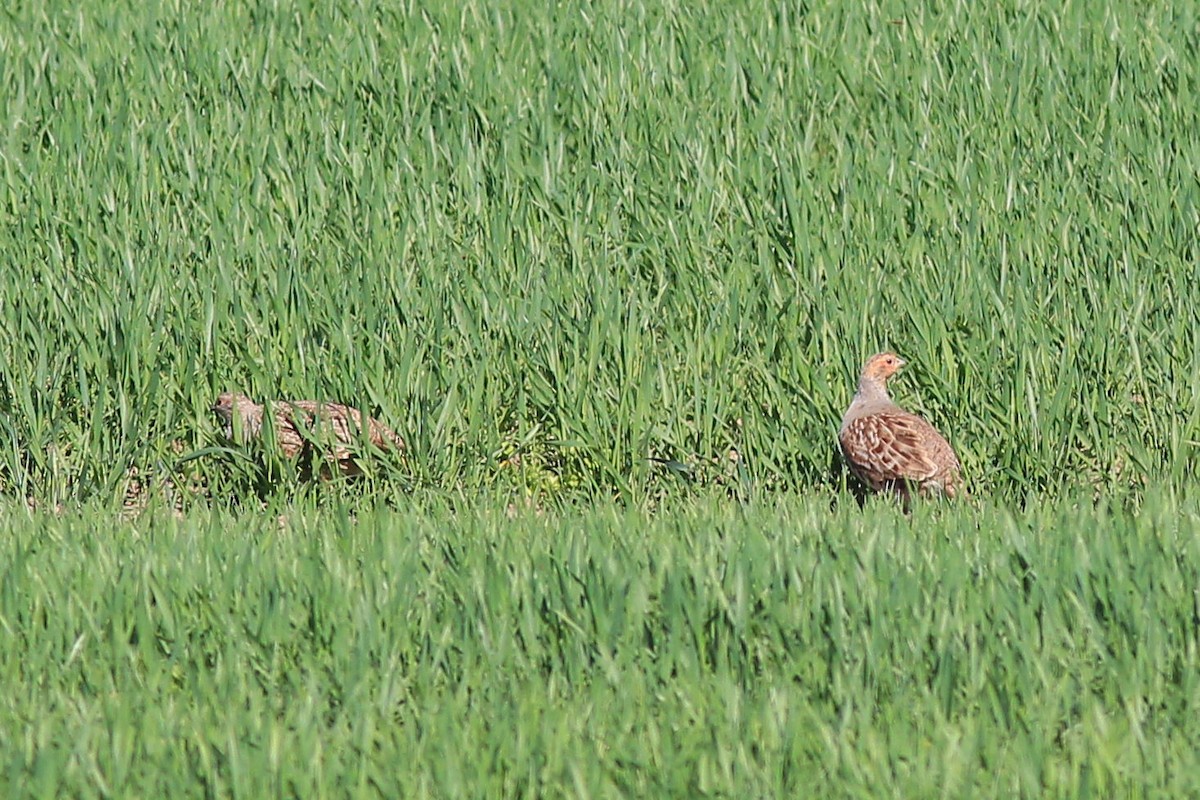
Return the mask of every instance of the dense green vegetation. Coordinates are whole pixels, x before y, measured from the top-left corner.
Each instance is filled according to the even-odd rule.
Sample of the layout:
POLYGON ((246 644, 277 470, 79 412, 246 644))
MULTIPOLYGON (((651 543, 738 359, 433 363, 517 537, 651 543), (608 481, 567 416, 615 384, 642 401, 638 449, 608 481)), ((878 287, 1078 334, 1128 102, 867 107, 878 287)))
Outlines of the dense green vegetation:
POLYGON ((1135 515, 1111 508, 1068 507, 1015 514, 986 506, 952 517, 922 506, 909 521, 889 506, 849 507, 790 498, 776 505, 687 502, 653 515, 607 505, 563 514, 460 513, 439 505, 405 511, 293 511, 289 517, 149 514, 115 528, 100 515, 22 519, 0 541, 0 613, 7 645, 0 651, 0 727, 7 743, 0 784, 41 796, 729 797, 890 796, 912 797, 1191 796, 1200 790, 1197 586, 1200 582, 1200 505, 1161 495, 1135 515))
POLYGON ((3 21, 0 251, 9 267, 0 278, 0 378, 6 415, 0 474, 5 493, 57 502, 118 494, 128 465, 154 471, 171 462, 177 439, 189 452, 210 444, 215 428, 207 407, 217 392, 236 387, 256 396, 337 398, 378 411, 413 441, 415 482, 472 489, 495 484, 503 457, 522 452, 538 486, 635 495, 648 476, 644 455, 715 457, 736 446, 756 480, 798 488, 829 481, 832 434, 863 356, 889 344, 913 362, 899 395, 946 428, 980 490, 1019 493, 1076 480, 1105 487, 1190 478, 1197 431, 1197 230, 1200 225, 1200 98, 1196 97, 1198 24, 1192 4, 1147 4, 1120 10, 1084 1, 1057 9, 1014 3, 936 10, 932 5, 608 4, 542 9, 519 4, 449 3, 440 8, 324 1, 310 4, 152 4, 149 12, 26 2, 3 21))
POLYGON ((1200 17, 1196 3, 763 3, 289 2, 14 3, 0 14, 0 489, 7 530, 0 540, 0 735, 10 796, 1085 796, 1195 794, 1199 537, 1195 450, 1200 437, 1200 17), (891 505, 849 503, 832 440, 862 358, 887 345, 910 360, 894 394, 937 424, 959 450, 975 500, 900 516, 891 505), (209 404, 229 388, 255 396, 343 400, 383 418, 409 441, 407 456, 372 464, 364 481, 302 484, 268 453, 225 448, 209 404), (686 483, 648 457, 686 461, 699 479, 686 483))

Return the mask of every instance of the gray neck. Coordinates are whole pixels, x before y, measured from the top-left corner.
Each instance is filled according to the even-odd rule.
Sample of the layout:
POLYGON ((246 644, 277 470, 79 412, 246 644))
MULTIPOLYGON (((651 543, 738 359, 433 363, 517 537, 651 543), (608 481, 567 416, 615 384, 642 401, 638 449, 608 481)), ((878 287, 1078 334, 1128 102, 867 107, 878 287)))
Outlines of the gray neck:
POLYGON ((860 378, 855 396, 855 400, 866 403, 880 402, 885 403, 891 402, 888 394, 885 382, 879 380, 874 378, 864 376, 860 378))

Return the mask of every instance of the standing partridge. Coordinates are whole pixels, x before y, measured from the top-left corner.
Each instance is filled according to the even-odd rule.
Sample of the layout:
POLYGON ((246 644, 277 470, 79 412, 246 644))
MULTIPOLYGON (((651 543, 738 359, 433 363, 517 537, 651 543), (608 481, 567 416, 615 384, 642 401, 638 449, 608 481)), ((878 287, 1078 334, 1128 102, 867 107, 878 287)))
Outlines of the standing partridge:
MULTIPOLYGON (((359 410, 341 404, 301 400, 297 401, 277 401, 269 403, 269 412, 274 418, 275 439, 284 456, 290 459, 311 451, 314 446, 327 448, 319 454, 327 460, 335 462, 342 475, 352 476, 362 474, 355 458, 364 424, 359 410)), ((225 435, 232 441, 237 434, 241 443, 261 438, 265 407, 255 403, 243 394, 222 393, 211 409, 225 421, 225 435)), ((403 450, 405 446, 401 437, 375 418, 366 417, 364 436, 375 448, 403 450)), ((327 470, 323 468, 321 473, 327 478, 327 470)))
POLYGON ((895 492, 908 505, 911 490, 914 485, 922 497, 943 494, 952 498, 961 490, 960 463, 949 443, 931 424, 921 417, 903 410, 890 399, 887 389, 887 380, 907 363, 892 352, 882 352, 869 358, 863 366, 855 395, 843 418, 838 438, 841 450, 853 474, 872 492, 895 492))

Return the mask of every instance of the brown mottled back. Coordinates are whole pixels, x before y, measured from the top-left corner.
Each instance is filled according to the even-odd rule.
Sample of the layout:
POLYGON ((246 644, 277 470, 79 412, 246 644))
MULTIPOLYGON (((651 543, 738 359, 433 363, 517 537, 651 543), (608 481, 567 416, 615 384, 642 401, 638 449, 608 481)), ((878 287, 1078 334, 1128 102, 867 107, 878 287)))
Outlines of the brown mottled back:
MULTIPOLYGON (((324 459, 336 462, 342 475, 359 475, 362 471, 357 462, 360 433, 364 425, 361 413, 356 409, 337 403, 300 400, 296 401, 273 401, 269 406, 274 422, 275 438, 285 458, 294 458, 316 447, 324 459)), ((225 434, 232 441, 240 428, 240 443, 261 438, 265 408, 243 395, 229 392, 221 394, 212 408, 226 423, 225 434)), ((368 416, 365 423, 366 438, 375 448, 402 450, 406 447, 402 438, 386 425, 368 416)))

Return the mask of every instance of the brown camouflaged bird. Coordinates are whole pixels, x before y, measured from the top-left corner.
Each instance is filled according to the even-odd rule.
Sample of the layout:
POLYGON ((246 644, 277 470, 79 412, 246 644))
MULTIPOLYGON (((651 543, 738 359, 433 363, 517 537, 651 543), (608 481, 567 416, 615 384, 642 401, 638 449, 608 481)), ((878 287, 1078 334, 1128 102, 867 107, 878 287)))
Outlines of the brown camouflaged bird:
MULTIPOLYGON (((345 476, 361 475, 362 471, 355 458, 360 451, 362 416, 358 410, 341 404, 304 400, 294 401, 277 401, 270 403, 270 412, 274 418, 275 438, 284 456, 290 459, 313 451, 314 447, 328 447, 327 451, 319 453, 325 460, 336 462, 339 470, 345 476)), ((232 441, 240 430, 239 444, 262 437, 264 407, 242 394, 226 392, 221 395, 211 409, 225 421, 225 435, 232 441), (240 421, 235 425, 235 415, 240 421)), ((406 447, 400 436, 375 418, 366 417, 366 438, 375 448, 402 450, 406 447)), ((322 467, 322 476, 328 477, 327 467, 322 467)))
POLYGON ((907 363, 893 352, 882 352, 870 357, 863 366, 855 395, 843 418, 838 438, 841 450, 853 474, 872 492, 895 492, 907 508, 913 486, 922 497, 941 495, 953 498, 962 488, 960 463, 951 446, 933 426, 920 416, 903 410, 892 401, 887 390, 887 380, 907 363))

